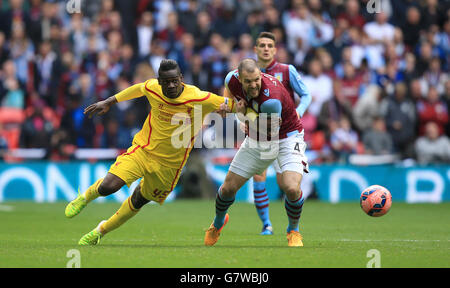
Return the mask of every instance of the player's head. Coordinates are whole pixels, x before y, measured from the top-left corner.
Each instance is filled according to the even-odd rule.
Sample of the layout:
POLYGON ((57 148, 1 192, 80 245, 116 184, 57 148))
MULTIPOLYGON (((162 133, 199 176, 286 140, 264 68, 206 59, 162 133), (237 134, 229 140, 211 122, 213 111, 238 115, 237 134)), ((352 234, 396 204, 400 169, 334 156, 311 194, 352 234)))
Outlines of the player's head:
POLYGON ((243 89, 247 96, 254 98, 258 97, 260 91, 261 85, 261 72, 258 66, 256 60, 248 58, 243 60, 239 64, 238 68, 239 76, 239 80, 242 85, 243 89))
POLYGON ((164 96, 171 98, 175 98, 179 96, 183 90, 183 77, 180 69, 178 64, 175 60, 169 59, 165 59, 161 61, 160 66, 158 72, 158 82, 162 89, 164 96))
POLYGON ((258 36, 256 40, 254 50, 257 56, 259 61, 267 62, 271 62, 274 58, 277 51, 276 47, 276 43, 275 36, 273 33, 269 32, 261 32, 258 36))

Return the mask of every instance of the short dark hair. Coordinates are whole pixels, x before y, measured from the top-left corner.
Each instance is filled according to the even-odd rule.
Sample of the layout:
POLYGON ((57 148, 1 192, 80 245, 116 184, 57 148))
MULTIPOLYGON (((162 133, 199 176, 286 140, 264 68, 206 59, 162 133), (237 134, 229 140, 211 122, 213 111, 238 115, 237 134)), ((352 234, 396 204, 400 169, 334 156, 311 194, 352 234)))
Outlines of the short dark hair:
POLYGON ((175 60, 171 59, 163 59, 160 64, 159 70, 158 71, 158 75, 160 75, 162 71, 163 72, 164 72, 176 69, 178 73, 181 73, 181 71, 178 64, 175 60))
POLYGON ((263 31, 262 33, 261 31, 256 39, 255 43, 257 44, 259 39, 262 38, 267 38, 273 40, 275 43, 276 41, 275 34, 271 33, 272 32, 263 31))
POLYGON ((255 69, 257 69, 259 70, 256 60, 255 60, 251 58, 246 58, 241 61, 238 66, 238 73, 240 74, 244 71, 252 73, 255 69))

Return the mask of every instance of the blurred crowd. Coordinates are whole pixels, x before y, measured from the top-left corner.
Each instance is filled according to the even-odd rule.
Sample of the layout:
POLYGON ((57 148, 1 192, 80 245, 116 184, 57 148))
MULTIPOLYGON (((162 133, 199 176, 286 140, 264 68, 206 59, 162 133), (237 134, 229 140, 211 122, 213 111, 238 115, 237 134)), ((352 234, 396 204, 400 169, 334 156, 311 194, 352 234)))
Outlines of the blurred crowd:
POLYGON ((80 13, 67 8, 67 1, 21 0, 0 0, 0 148, 45 148, 50 160, 70 159, 76 148, 113 148, 126 149, 148 114, 149 104, 144 98, 117 104, 105 117, 86 118, 82 111, 87 105, 106 98, 132 85, 156 76, 161 59, 170 58, 178 60, 186 83, 222 95, 225 75, 244 57, 255 57, 253 50, 255 37, 262 31, 270 31, 277 36, 277 61, 295 65, 312 95, 312 103, 302 119, 309 151, 315 152, 314 162, 346 162, 351 154, 382 155, 396 153, 403 159, 415 159, 421 163, 450 162, 450 132, 448 110, 450 106, 450 80, 448 72, 450 61, 450 13, 448 1, 428 0, 256 0, 129 0, 125 1, 103 0, 80 0, 80 13))

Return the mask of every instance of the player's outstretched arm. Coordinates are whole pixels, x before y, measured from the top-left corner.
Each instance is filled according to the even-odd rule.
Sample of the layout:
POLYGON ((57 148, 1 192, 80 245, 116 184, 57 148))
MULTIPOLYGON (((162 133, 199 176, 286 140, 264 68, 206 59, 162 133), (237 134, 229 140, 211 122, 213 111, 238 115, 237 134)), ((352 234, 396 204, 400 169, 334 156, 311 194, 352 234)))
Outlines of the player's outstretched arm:
POLYGON ((143 96, 141 89, 144 84, 140 83, 141 84, 136 84, 118 93, 117 94, 106 99, 90 105, 84 110, 84 114, 88 114, 89 119, 94 115, 97 114, 101 116, 108 112, 111 106, 119 102, 125 101, 143 96))
POLYGON ((108 112, 110 108, 113 104, 117 103, 117 99, 113 96, 110 97, 104 100, 90 105, 84 110, 84 114, 87 114, 89 118, 91 118, 96 114, 100 115, 99 116, 103 115, 108 112))

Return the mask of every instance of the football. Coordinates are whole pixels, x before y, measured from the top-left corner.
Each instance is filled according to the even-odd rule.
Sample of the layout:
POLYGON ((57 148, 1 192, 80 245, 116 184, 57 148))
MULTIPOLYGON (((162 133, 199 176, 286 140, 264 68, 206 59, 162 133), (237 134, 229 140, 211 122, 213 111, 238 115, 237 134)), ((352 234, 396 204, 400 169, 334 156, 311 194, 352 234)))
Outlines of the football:
POLYGON ((382 186, 377 185, 373 185, 368 187, 361 193, 360 200, 360 205, 363 211, 368 215, 373 217, 377 217, 385 215, 390 210, 392 202, 392 198, 391 194, 388 189, 382 186))

